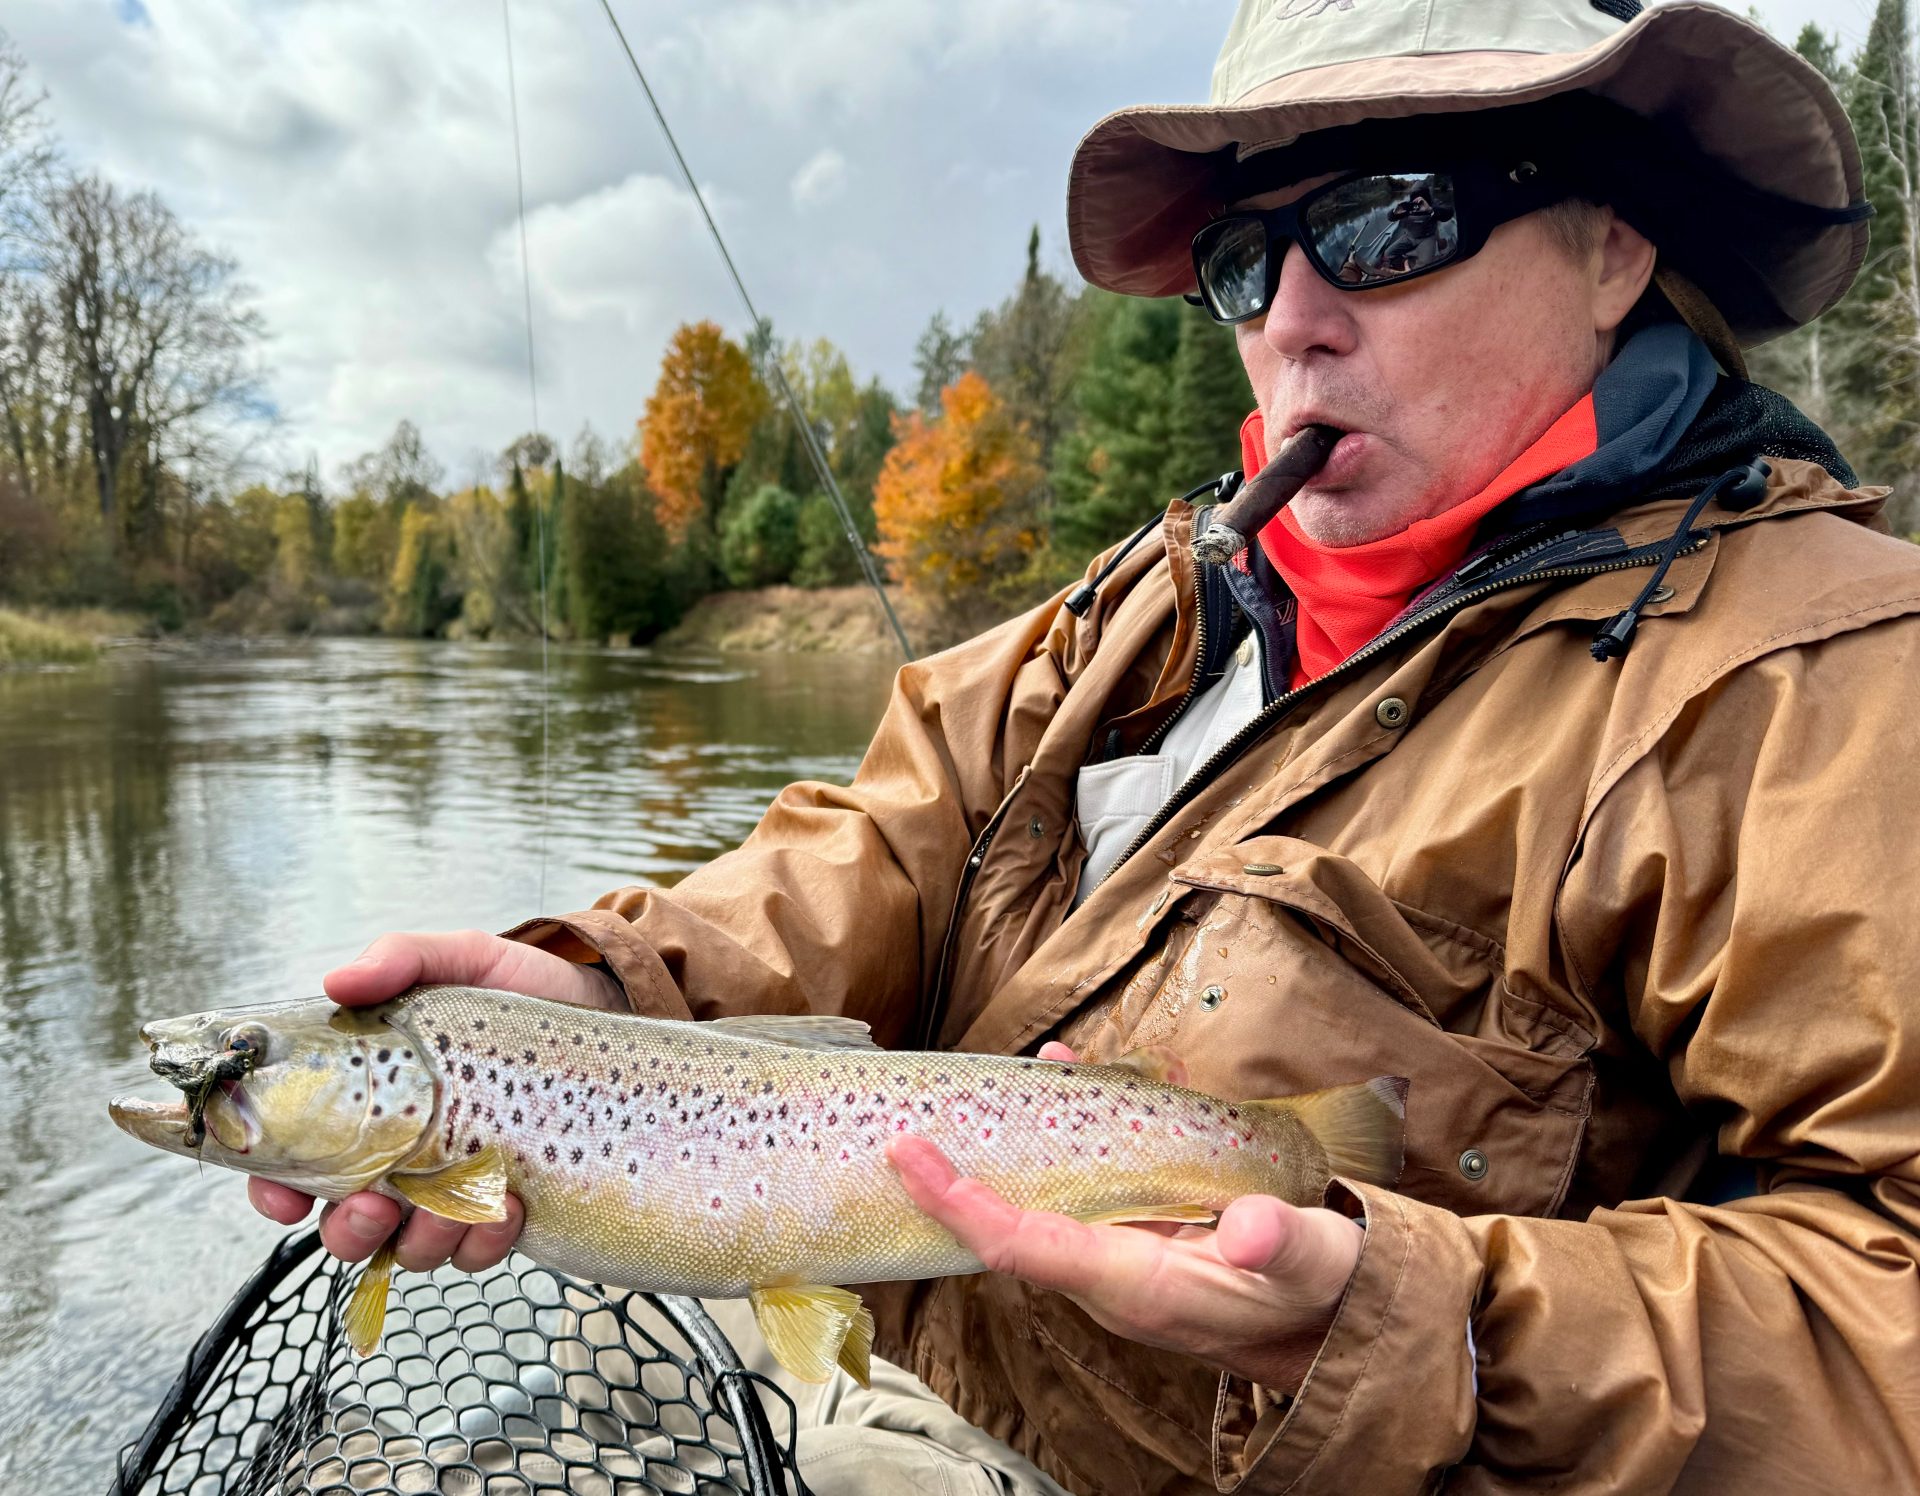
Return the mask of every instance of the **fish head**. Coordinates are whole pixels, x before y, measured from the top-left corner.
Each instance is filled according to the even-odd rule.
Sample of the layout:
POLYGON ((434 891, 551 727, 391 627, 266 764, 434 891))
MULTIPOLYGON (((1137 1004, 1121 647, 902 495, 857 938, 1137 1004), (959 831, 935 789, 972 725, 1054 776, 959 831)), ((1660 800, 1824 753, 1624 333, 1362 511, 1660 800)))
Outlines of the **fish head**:
POLYGON ((345 1009, 323 998, 299 1002, 220 1010, 153 1022, 142 1028, 152 1069, 182 1093, 164 1101, 121 1096, 109 1105, 114 1122, 134 1137, 170 1152, 260 1176, 333 1199, 366 1186, 419 1150, 433 1127, 437 1089, 434 1069, 414 1039, 387 1022, 393 1005, 345 1009))

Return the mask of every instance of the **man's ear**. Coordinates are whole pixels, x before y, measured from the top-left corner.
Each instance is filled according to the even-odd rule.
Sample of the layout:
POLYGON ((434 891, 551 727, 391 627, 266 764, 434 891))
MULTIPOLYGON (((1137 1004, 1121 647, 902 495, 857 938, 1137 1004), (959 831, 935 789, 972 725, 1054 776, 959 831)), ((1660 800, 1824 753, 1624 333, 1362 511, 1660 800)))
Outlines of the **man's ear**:
POLYGON ((1653 278, 1657 249, 1644 235, 1609 210, 1607 225, 1595 251, 1594 322, 1596 333, 1609 334, 1616 330, 1639 301, 1653 278))

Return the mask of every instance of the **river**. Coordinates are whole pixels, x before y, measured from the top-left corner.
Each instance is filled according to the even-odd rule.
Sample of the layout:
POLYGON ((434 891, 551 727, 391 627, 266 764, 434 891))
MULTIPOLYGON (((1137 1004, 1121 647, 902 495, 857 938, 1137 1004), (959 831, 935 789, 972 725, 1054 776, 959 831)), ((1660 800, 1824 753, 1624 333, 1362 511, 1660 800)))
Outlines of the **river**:
POLYGON ((117 1450, 140 1430, 200 1330, 282 1232, 246 1207, 241 1178, 141 1147, 107 1121, 108 1095, 149 1085, 140 1022, 219 1005, 316 994, 319 975, 387 928, 502 928, 534 913, 573 910, 623 882, 668 884, 743 838, 778 787, 798 777, 849 780, 886 699, 892 664, 854 656, 724 656, 555 650, 544 686, 538 647, 330 640, 270 645, 126 650, 81 670, 0 673, 0 1490, 54 1496, 105 1490, 117 1450))

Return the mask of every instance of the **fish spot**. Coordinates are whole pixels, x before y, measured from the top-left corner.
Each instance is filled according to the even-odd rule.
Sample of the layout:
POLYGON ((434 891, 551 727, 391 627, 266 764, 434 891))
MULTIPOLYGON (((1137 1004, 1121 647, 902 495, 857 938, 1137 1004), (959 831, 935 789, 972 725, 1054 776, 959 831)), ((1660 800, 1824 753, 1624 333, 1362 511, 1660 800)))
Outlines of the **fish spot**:
POLYGON ((541 1031, 547 1031, 550 1027, 550 1021, 545 1017, 538 1019, 537 1028, 541 1031))
POLYGON ((370 1108, 370 1115, 377 1118, 383 1116, 383 1106, 376 1104, 370 1108))
POLYGON ((602 1158, 610 1157, 611 1151, 611 1142, 605 1142, 602 1146, 602 1158))
POLYGON ((775 1145, 775 1139, 774 1134, 768 1133, 765 1137, 765 1146, 772 1149, 775 1145))
POLYGON ((435 1032, 435 1045, 442 1054, 447 1053, 451 1046, 450 1036, 444 1032, 435 1032))
POLYGON ((553 1163, 557 1161, 558 1154, 557 1149, 554 1144, 548 1143, 543 1150, 543 1156, 548 1163, 553 1163))
POLYGON ((473 1021, 473 1026, 476 1031, 484 1031, 486 1027, 485 1019, 477 1018, 473 1021))
POLYGON ((637 1175, 637 1161, 629 1160, 627 1167, 627 1171, 630 1176, 637 1175))
POLYGON ((384 1064, 388 1063, 391 1058, 391 1049, 383 1047, 377 1051, 376 1058, 379 1063, 384 1064))
POLYGON ((353 1095, 353 1099, 356 1103, 364 1100, 364 1093, 357 1091, 353 1095))
POLYGON ((463 1063, 460 1068, 461 1079, 470 1082, 475 1079, 475 1067, 470 1063, 463 1063))
POLYGON ((410 1060, 414 1059, 414 1052, 409 1048, 402 1051, 403 1059, 410 1060))
POLYGON ((404 1110, 402 1116, 411 1117, 417 1114, 417 1105, 409 1104, 404 1110))
POLYGON ((716 1195, 711 1197, 710 1202, 710 1208, 717 1211, 721 1209, 723 1204, 722 1196, 716 1195))
POLYGON ((349 1062, 351 1066, 358 1067, 364 1065, 364 1057, 356 1053, 351 1056, 349 1062))
POLYGON ((480 1150, 482 1145, 477 1137, 468 1140, 465 1151, 469 1156, 477 1154, 480 1150))
POLYGON ((598 1052, 604 1054, 609 1052, 610 1048, 609 1042, 605 1040, 601 1040, 598 1044, 598 1052))
POLYGON ((571 1162, 577 1165, 581 1162, 584 1155, 584 1150, 579 1147, 574 1147, 571 1151, 571 1162))
POLYGON ((576 1045, 584 1044, 584 1036, 580 1033, 576 1031, 571 1035, 571 1042, 576 1045))
POLYGON ((524 1117, 522 1109, 516 1107, 511 1114, 511 1121, 518 1126, 524 1122, 524 1117))

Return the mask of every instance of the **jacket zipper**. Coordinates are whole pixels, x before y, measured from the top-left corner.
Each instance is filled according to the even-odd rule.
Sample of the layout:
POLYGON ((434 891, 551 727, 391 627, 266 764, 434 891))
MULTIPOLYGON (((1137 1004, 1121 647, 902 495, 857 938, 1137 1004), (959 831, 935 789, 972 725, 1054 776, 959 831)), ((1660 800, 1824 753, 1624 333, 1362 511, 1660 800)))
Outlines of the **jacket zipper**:
POLYGON ((1196 625, 1196 660, 1194 670, 1186 691, 1171 713, 1142 743, 1137 752, 1142 755, 1150 753, 1171 730, 1200 692, 1202 685, 1202 675, 1207 659, 1206 611, 1200 562, 1193 562, 1193 594, 1196 625))
MULTIPOLYGON (((1542 581, 1579 579, 1654 564, 1665 546, 1655 546, 1646 555, 1636 551, 1611 562, 1542 569, 1459 591, 1439 600, 1383 634, 1325 674, 1277 698, 1192 773, 1131 842, 1095 888, 1102 886, 1249 746, 1267 732, 1306 696, 1346 675, 1417 630, 1495 592, 1542 581)), ((1692 554, 1707 543, 1704 537, 1683 547, 1676 555, 1692 554)), ((1187 699, 1198 691, 1199 663, 1187 699)))
POLYGON ((986 823, 972 845, 957 888, 937 968, 935 984, 922 1023, 918 1048, 934 1049, 939 1028, 943 1022, 954 954, 957 947, 962 913, 974 879, 983 863, 989 847, 1031 771, 1031 765, 1023 767, 997 809, 986 823))

